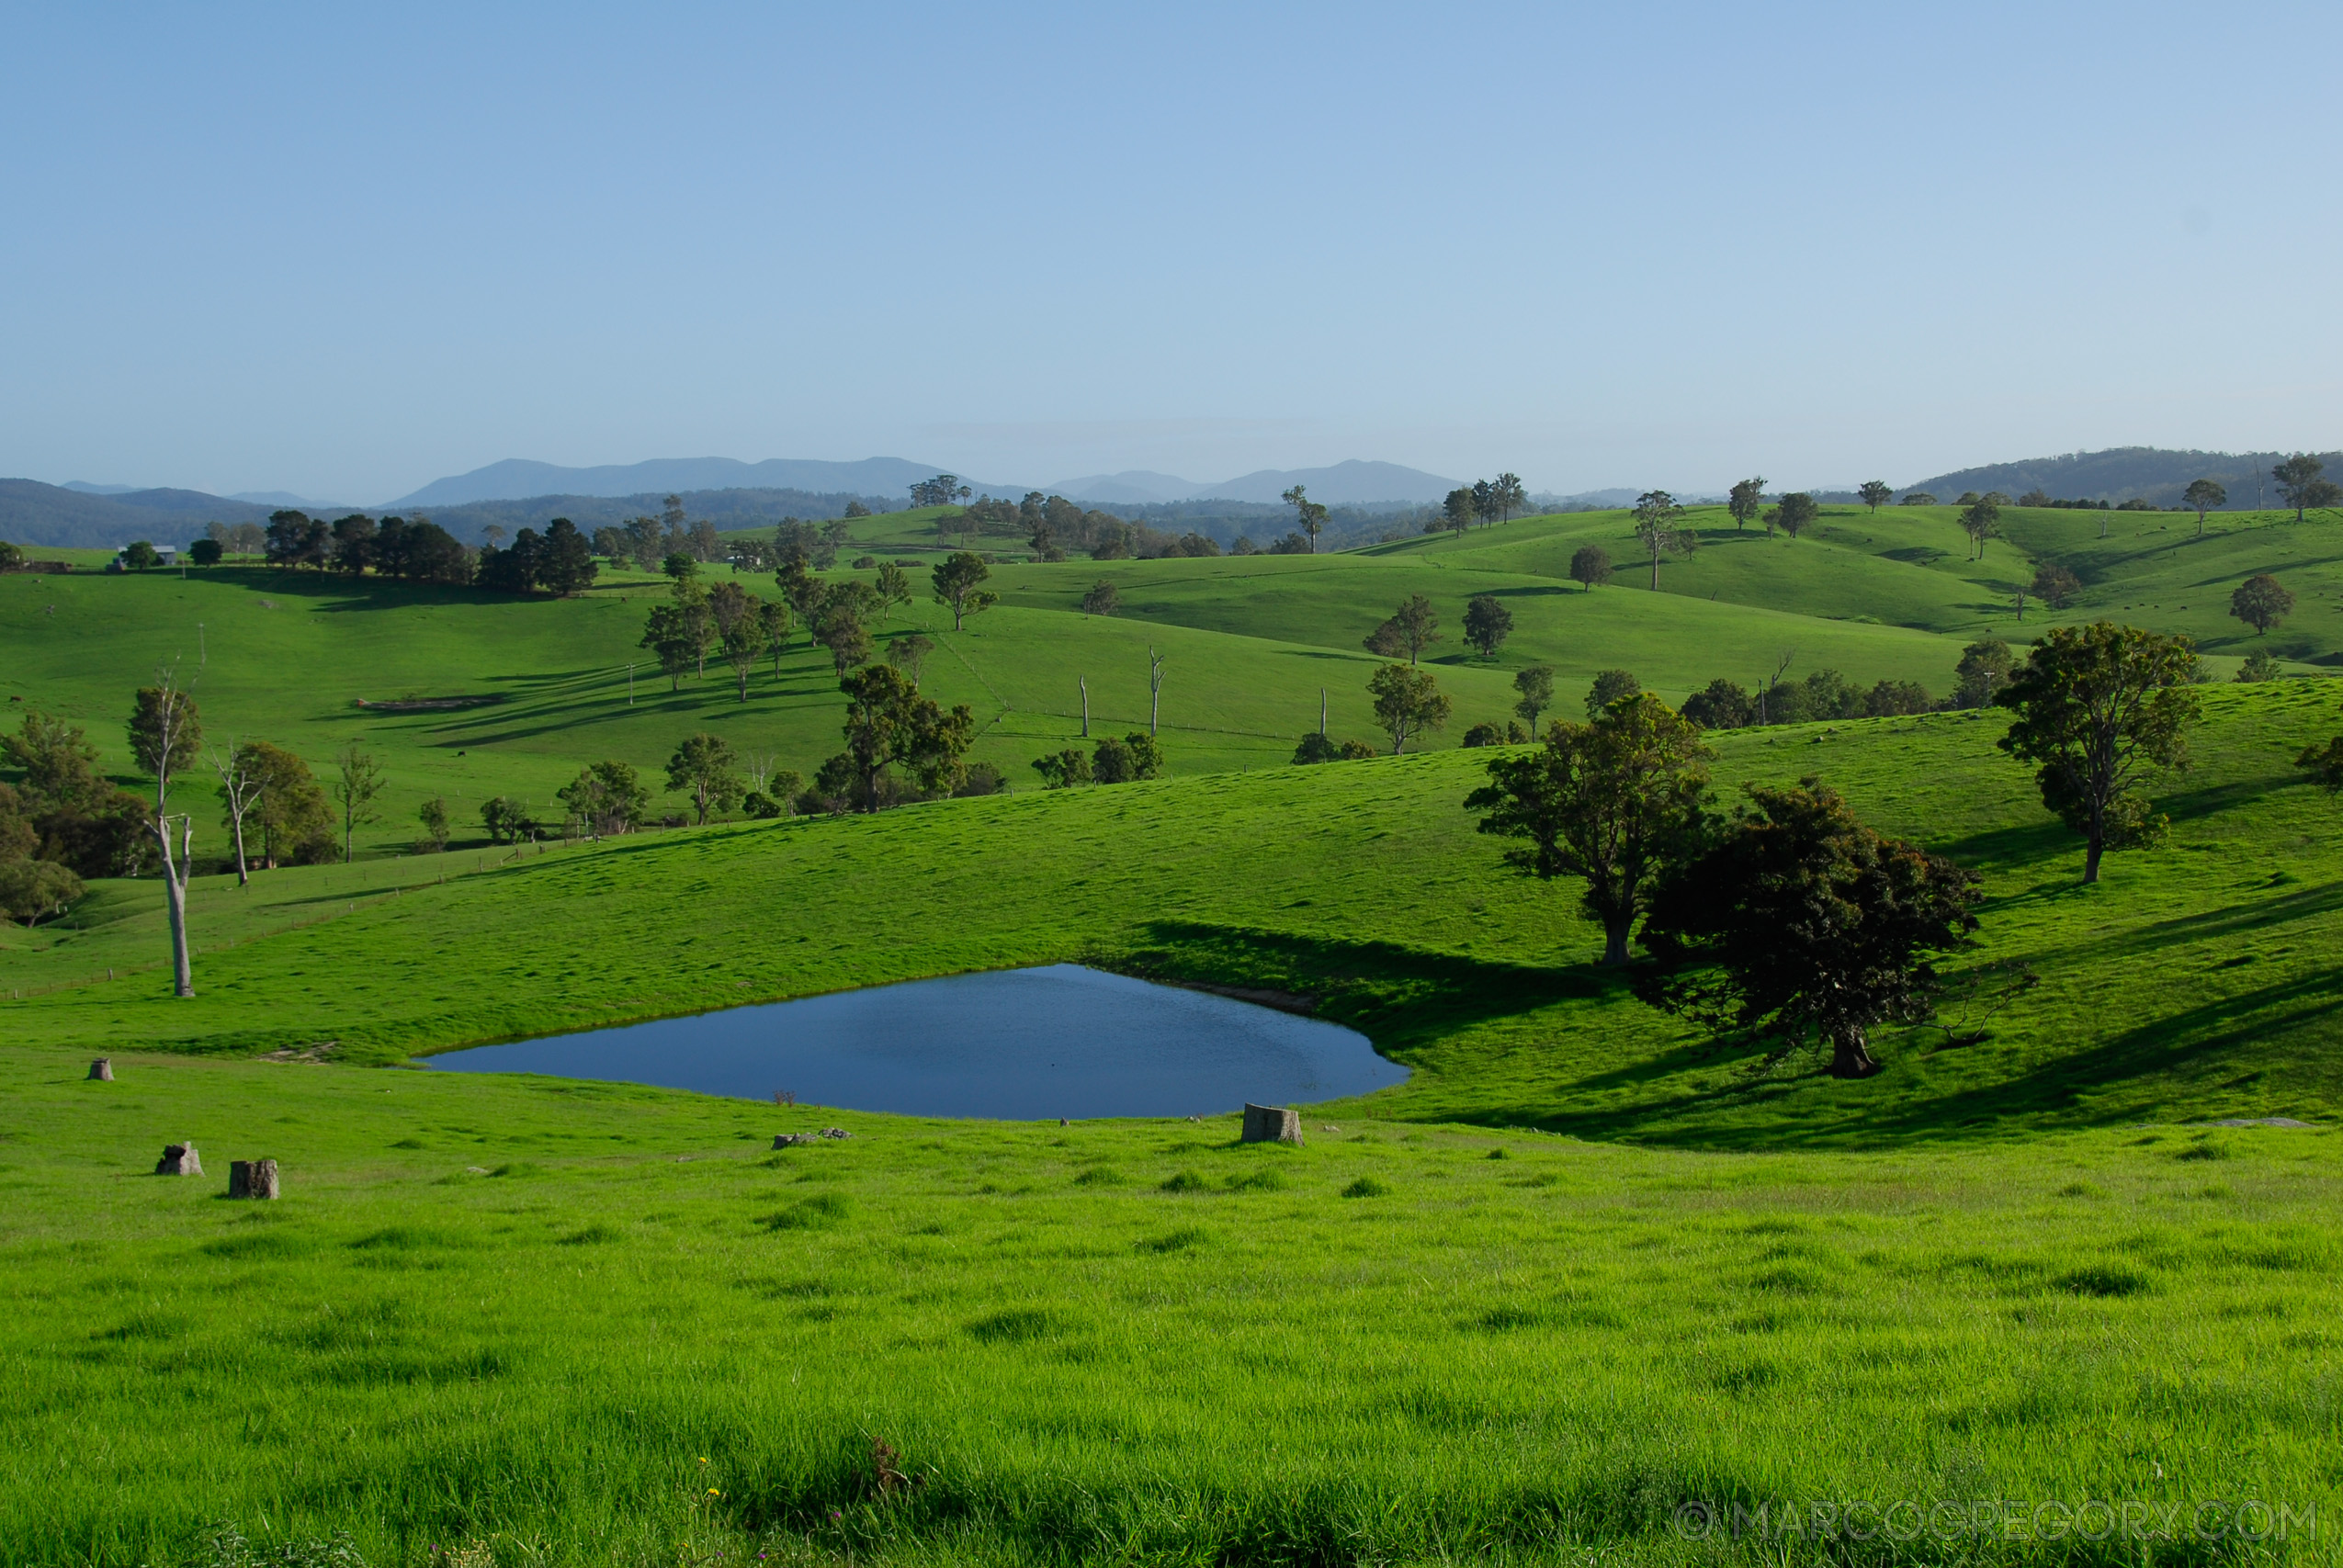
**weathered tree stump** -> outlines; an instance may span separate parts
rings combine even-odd
[[[87,1075],[88,1080],[104,1081],[115,1081],[110,1064],[110,1058],[100,1057],[92,1062]]]
[[[1244,1106],[1241,1142],[1278,1142],[1299,1145],[1302,1142],[1298,1111],[1293,1109],[1260,1106],[1249,1102]]]
[[[772,1148],[777,1149],[802,1145],[811,1145],[817,1141],[819,1134],[811,1133],[779,1134],[773,1138]]]
[[[228,1196],[232,1199],[275,1200],[279,1197],[278,1167],[274,1157],[250,1161],[232,1161]]]
[[[167,1145],[154,1172],[159,1175],[198,1176],[203,1174],[198,1153],[191,1143]]]

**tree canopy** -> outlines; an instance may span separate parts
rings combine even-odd
[[[1378,723],[1391,738],[1393,755],[1403,754],[1408,739],[1424,730],[1443,728],[1452,708],[1451,699],[1438,691],[1434,676],[1411,666],[1393,663],[1383,666],[1367,682]]]

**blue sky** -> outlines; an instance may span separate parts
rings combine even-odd
[[[1755,469],[1788,485],[1908,479],[1966,464],[2113,445],[2331,447],[2343,443],[2343,318],[2337,310],[2343,130],[2323,76],[2343,42],[2343,8],[2328,5],[1122,6],[47,6],[2,3],[0,25],[0,475],[301,493],[368,503],[506,456],[583,465],[664,456],[910,457],[1012,483],[1143,467],[1204,479],[1366,457],[1466,478],[1511,468],[1536,488],[1715,487]]]

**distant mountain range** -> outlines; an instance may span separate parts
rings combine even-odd
[[[464,538],[474,540],[492,523],[511,531],[564,514],[586,527],[656,510],[663,495],[680,494],[690,513],[729,527],[754,526],[787,513],[829,518],[857,499],[875,508],[903,503],[912,483],[933,477],[939,468],[890,457],[847,463],[776,459],[752,464],[727,458],[661,459],[630,465],[574,468],[514,458],[436,482],[371,511],[424,512]],[[179,489],[0,479],[0,537],[37,547],[117,547],[136,539],[185,544],[209,522],[261,522],[283,505],[329,516],[353,509],[279,491],[247,491],[230,498]],[[2038,489],[2060,499],[2142,500],[2172,506],[2191,479],[2210,477],[2225,486],[2230,511],[2278,506],[2268,470],[2287,455],[2127,447],[1969,468],[1900,486],[1898,495],[1924,490],[1948,502],[1965,491],[2000,491],[2014,497]],[[1296,483],[1331,506],[1437,503],[1456,481],[1398,465],[1354,460],[1318,468],[1259,471],[1214,485],[1144,469],[1080,477],[1046,489],[1097,506],[1181,507],[1207,502],[1273,506]],[[1561,508],[1628,504],[1636,491],[1606,489],[1566,496],[1540,494],[1538,503]],[[968,482],[979,491],[1015,498],[1035,486]],[[2343,452],[2321,454],[2330,472],[2343,478]]]
[[[1901,488],[1899,495],[1921,490],[1949,502],[1964,491],[2000,491],[2014,498],[2039,490],[2057,499],[2120,502],[2136,497],[2163,507],[2179,504],[2182,491],[2193,480],[2206,477],[2223,484],[2227,493],[2226,511],[2276,508],[2281,502],[2267,476],[2271,466],[2291,456],[2281,452],[2230,453],[2145,447],[2124,447],[1977,467],[1935,476]],[[2319,454],[2331,475],[2343,476],[2343,453]]]
[[[1329,467],[1297,470],[1262,470],[1211,485],[1143,469],[1064,480],[1049,489],[1070,499],[1103,504],[1144,504],[1199,500],[1216,500],[1276,505],[1287,490],[1301,484],[1313,501],[1330,505],[1353,505],[1392,502],[1419,504],[1441,501],[1458,481],[1390,463],[1350,460]]]
[[[384,505],[390,511],[446,507],[477,502],[513,501],[552,495],[621,497],[739,489],[786,490],[812,493],[835,492],[906,502],[910,487],[945,471],[936,467],[883,456],[853,462],[772,459],[753,464],[724,457],[655,459],[629,465],[569,468],[525,459],[506,459],[461,475],[440,479]],[[995,494],[1022,494],[1026,486],[980,485],[972,479],[965,482]]]

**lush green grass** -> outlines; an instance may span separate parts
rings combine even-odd
[[[77,1055],[0,1050],[8,1106],[5,1355],[16,1396],[0,1404],[0,1562],[188,1562],[206,1523],[227,1517],[262,1540],[353,1531],[369,1562],[423,1563],[479,1542],[504,1564],[832,1561],[1185,1562],[1871,1561],[2230,1562],[2235,1543],[1974,1540],[1935,1504],[2063,1505],[2263,1499],[2321,1515],[2259,1559],[2330,1562],[2337,1484],[2337,1150],[2324,1133],[2137,1129],[2063,1134],[1999,1149],[1785,1155],[1650,1150],[1311,1115],[1303,1149],[1235,1145],[1233,1121],[1037,1127],[837,1116],[854,1138],[767,1156],[766,1136],[813,1116],[632,1088],[121,1055],[114,1085],[83,1082]],[[1683,1504],[1841,1504],[1859,1498],[1929,1521],[1916,1543],[1682,1542],[1670,1524]],[[195,1138],[211,1164],[267,1152],[283,1161],[286,1198],[266,1210],[220,1201],[221,1182],[140,1175],[164,1138]],[[874,1495],[874,1438],[922,1483],[906,1497]]]
[[[1275,767],[1329,686],[1338,734],[1363,731],[1364,630],[1408,592],[1430,592],[1453,624],[1480,583],[1514,595],[1517,639],[1496,666],[1442,665],[1465,722],[1501,711],[1511,668],[1534,654],[1578,673],[1624,661],[1671,694],[1780,643],[1856,678],[1944,676],[2006,552],[2077,558],[2098,541],[2018,528],[1978,564],[1920,555],[1950,523],[1881,513],[1791,541],[1715,543],[1651,592],[1560,589],[1553,573],[1617,515],[1549,519],[1341,558],[1004,567],[1006,602],[937,650],[928,687],[986,716],[981,755],[1014,761],[1068,739],[1085,673],[1099,731],[1143,718],[1147,648],[1164,652],[1175,777],[1145,784],[929,804],[873,818],[708,827],[504,859],[479,851],[196,883],[197,998],[168,998],[155,886],[101,883],[70,921],[0,946],[0,1280],[14,1399],[0,1404],[0,1563],[194,1562],[207,1520],[282,1539],[349,1527],[378,1565],[483,1540],[502,1562],[1144,1562],[2241,1561],[2216,1542],[2060,1540],[1685,1542],[1669,1523],[1684,1502],[2260,1499],[2327,1515],[2260,1557],[2337,1560],[2337,1159],[2326,1130],[2203,1129],[2225,1116],[2331,1122],[2343,1097],[2343,868],[2335,803],[2300,780],[2292,756],[2343,725],[2323,682],[2207,688],[2194,769],[2157,784],[2172,844],[2111,859],[2095,889],[1986,714],[1783,728],[1718,737],[1720,786],[1820,774],[1873,822],[1956,856],[1986,876],[1983,942],[1959,967],[2025,964],[2041,983],[1988,1018],[1980,1004],[1879,1043],[1886,1071],[1852,1085],[1665,1020],[1596,970],[1572,889],[1510,877],[1461,805],[1481,759],[1457,750],[1316,768]],[[546,793],[587,756],[657,757],[701,724],[801,768],[834,746],[834,693],[803,651],[741,705],[719,677],[678,695],[612,685],[654,583],[622,580],[577,604],[528,604],[248,570],[196,578],[0,580],[0,688],[84,716],[115,754],[123,694],[203,626],[208,722],[323,756],[363,738],[410,794]],[[1238,1147],[1228,1121],[1031,1127],[789,1111],[626,1087],[360,1068],[454,1045],[917,976],[1061,960],[1303,992],[1415,1070],[1404,1087],[1310,1112],[1303,1150]],[[2315,570],[2315,536],[2272,526],[2181,549],[2114,548],[2088,591],[2160,604],[2196,549],[2199,569]],[[217,1200],[230,1157],[279,1157],[289,1195],[266,1211]],[[457,713],[386,716],[353,703],[411,694],[502,697]],[[874,1438],[925,1483],[905,1499],[871,1495]],[[141,1174],[182,1137],[214,1167],[202,1182]],[[1101,574],[1122,582],[1127,614],[1084,619],[1069,603]],[[770,1133],[834,1122],[855,1138],[767,1156]]]

